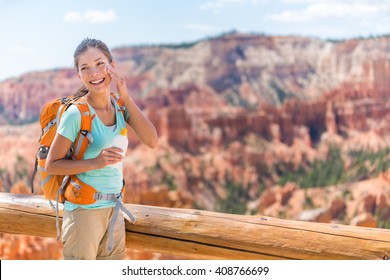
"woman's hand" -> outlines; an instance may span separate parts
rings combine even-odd
[[[100,169],[108,165],[114,164],[119,162],[123,160],[125,158],[120,154],[123,152],[122,149],[115,147],[110,147],[102,150],[102,152],[94,159],[96,168]]]
[[[45,168],[49,174],[65,175],[69,175],[82,173],[97,169],[100,169],[108,165],[117,163],[123,160],[122,152],[121,148],[113,147],[103,149],[97,157],[89,159],[79,160],[74,160],[66,158],[66,156],[72,144],[72,141],[65,137],[57,133],[54,139],[48,155],[46,160],[46,164]]]
[[[121,98],[123,99],[128,96],[128,93],[125,79],[120,75],[117,72],[114,68],[113,66],[108,64],[107,67],[107,72],[115,83],[117,88],[117,91]]]
[[[149,147],[154,148],[156,147],[158,142],[158,138],[156,130],[153,124],[152,124],[138,107],[133,100],[128,94],[125,79],[119,75],[114,69],[114,64],[107,67],[107,72],[115,82],[117,87],[118,93],[123,101],[127,110],[128,110],[130,117],[126,121],[129,125],[134,131],[142,143]]]

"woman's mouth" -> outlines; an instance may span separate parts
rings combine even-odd
[[[94,85],[98,85],[103,83],[105,80],[105,78],[101,78],[101,79],[90,81],[90,84]]]

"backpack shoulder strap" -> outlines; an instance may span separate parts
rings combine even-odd
[[[126,120],[125,115],[125,106],[124,101],[120,98],[119,94],[111,93],[111,97],[113,101],[114,100],[118,106],[119,107],[118,111],[121,112],[125,120]]]
[[[93,140],[92,133],[92,121],[95,116],[91,116],[91,113],[89,109],[88,104],[84,98],[80,98],[70,103],[76,105],[80,112],[81,116],[81,123],[80,130],[74,144],[72,155],[72,159],[81,160],[90,144],[92,144]]]

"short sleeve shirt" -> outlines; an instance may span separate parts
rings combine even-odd
[[[115,135],[120,134],[121,128],[126,128],[125,120],[122,113],[119,110],[119,106],[113,101],[116,111],[116,126],[114,130],[104,125],[92,107],[88,105],[92,116],[94,116],[92,123],[92,133],[93,141],[86,151],[83,159],[89,159],[97,157],[105,147],[109,147]],[[123,174],[122,167],[116,168],[109,166],[105,166],[104,168],[93,170],[86,172],[77,174],[79,179],[95,188],[98,192],[105,193],[120,193],[123,186]],[[72,105],[63,113],[57,132],[71,141],[75,143],[81,124],[81,116],[80,112],[76,106]],[[66,211],[72,211],[78,207],[87,208],[100,208],[113,207],[116,203],[114,202],[99,200],[90,205],[77,205],[66,201],[64,207]],[[125,118],[128,119],[129,114],[126,108],[125,111]]]

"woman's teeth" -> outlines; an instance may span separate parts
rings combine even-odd
[[[90,81],[90,83],[95,85],[101,83],[105,80],[105,78],[101,78],[103,79],[92,81]]]

